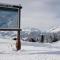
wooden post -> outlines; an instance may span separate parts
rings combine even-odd
[[[16,45],[16,49],[19,50],[21,49],[21,45],[20,36],[20,31],[18,31],[17,36]]]
[[[16,43],[16,49],[19,50],[21,49],[21,44],[20,35],[20,31],[21,30],[19,30],[18,30]],[[18,17],[19,23],[18,21],[19,27],[18,25],[19,29],[20,29],[20,15],[22,6],[21,8],[20,6],[18,13]]]

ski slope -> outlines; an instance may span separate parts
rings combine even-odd
[[[13,40],[9,39],[0,39],[0,60],[60,60],[60,41],[53,43],[43,43],[33,42],[29,42],[21,41],[22,45],[21,50],[17,51],[16,52],[15,43],[17,43]]]

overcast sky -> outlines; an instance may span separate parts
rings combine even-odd
[[[22,28],[29,27],[33,27],[38,28],[42,30],[48,30],[53,27],[57,27],[60,26],[60,0],[0,0],[1,3],[5,3],[14,4],[21,4],[23,8],[22,7],[21,18],[21,26]]]

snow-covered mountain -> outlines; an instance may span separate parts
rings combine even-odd
[[[36,34],[40,32],[40,30],[36,28],[26,28],[22,29],[21,33],[21,37],[24,38],[28,37],[28,35],[32,32],[33,33],[34,32],[35,33],[36,31]],[[8,38],[12,37],[16,37],[17,35],[17,31],[0,31],[0,39],[2,37],[6,38],[10,37]]]
[[[22,28],[21,35],[23,40],[26,40],[27,37],[29,40],[29,36],[31,38],[35,38],[39,36],[41,33],[41,31],[39,29],[35,28],[24,28],[23,30]]]
[[[60,27],[57,27],[52,29],[49,31],[53,33],[54,32],[55,33],[60,32]]]
[[[0,38],[11,38],[16,37],[17,32],[15,31],[0,31]]]
[[[43,42],[51,42],[49,43],[54,42],[55,42],[59,40],[60,40],[60,35],[59,31],[60,33],[60,28],[54,28],[52,29],[48,32],[42,32],[41,30],[34,28],[30,28],[32,29],[28,29],[22,30],[22,34],[21,37],[22,35],[22,40],[27,40],[27,41],[31,40],[31,38],[35,40],[36,41],[41,42],[42,38],[42,34],[44,39],[43,40]]]
[[[52,30],[49,32],[43,32],[40,30],[36,28],[26,28],[22,29],[22,30],[20,34],[21,36],[20,35],[21,39],[22,40],[27,41],[31,41],[32,43],[32,40],[36,42],[47,42],[51,42],[49,43],[54,42],[60,40],[60,33],[58,32],[60,32],[59,28]],[[0,31],[0,38],[8,38],[12,39],[16,37],[17,37],[17,31]],[[43,36],[43,41],[42,40],[42,34]],[[53,32],[57,32],[58,33],[53,33]]]

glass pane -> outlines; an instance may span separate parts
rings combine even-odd
[[[15,9],[4,8],[0,8],[0,29],[3,28],[1,29],[8,28],[6,29],[15,28],[13,29],[18,28],[18,8],[17,10]]]

